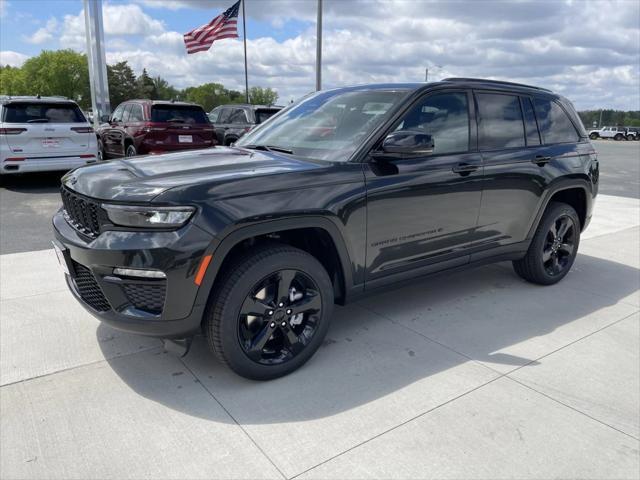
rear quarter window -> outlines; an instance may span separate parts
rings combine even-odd
[[[555,102],[551,100],[542,98],[534,98],[534,106],[542,139],[545,144],[577,142],[579,140],[579,136],[573,124],[563,109]]]
[[[151,122],[170,122],[190,124],[198,124],[209,123],[208,118],[202,107],[164,105],[153,105],[151,111]]]
[[[262,123],[272,116],[276,114],[279,110],[280,109],[259,109],[255,111],[256,123],[258,124]]]
[[[87,121],[78,106],[74,104],[54,103],[12,103],[4,105],[3,112],[3,121],[9,123],[86,123]]]

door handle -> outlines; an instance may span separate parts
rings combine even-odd
[[[465,163],[460,163],[452,168],[452,171],[461,175],[465,176],[477,170],[478,170],[479,166]]]
[[[546,156],[538,155],[534,157],[533,162],[534,163],[540,166],[543,166],[548,163],[552,160],[552,157],[548,156]]]

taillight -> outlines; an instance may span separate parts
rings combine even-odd
[[[93,133],[94,131],[95,130],[91,127],[72,127],[71,130],[78,133]]]
[[[27,159],[24,157],[10,157],[5,159],[7,160],[5,161],[24,161]]]
[[[82,154],[81,153],[80,158],[93,158],[96,156],[93,154]]]
[[[26,131],[28,130],[25,128],[0,128],[0,135],[16,135]]]

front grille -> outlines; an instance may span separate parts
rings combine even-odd
[[[123,289],[129,301],[135,308],[147,311],[151,313],[157,314],[161,313],[165,302],[166,285],[166,281],[158,281],[157,284],[144,284],[128,283],[123,285]]]
[[[71,225],[82,233],[90,237],[96,237],[100,232],[100,226],[99,213],[100,207],[98,203],[82,197],[63,187],[61,187],[61,195],[66,219]]]
[[[90,270],[82,265],[74,262],[74,267],[76,275],[74,281],[78,292],[83,301],[93,308],[95,310],[102,312],[110,310],[110,305],[104,295],[94,276]]]

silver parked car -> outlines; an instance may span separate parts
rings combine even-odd
[[[11,174],[29,172],[68,170],[98,160],[97,139],[93,129],[76,103],[63,97],[4,96],[0,98],[0,174]]]

